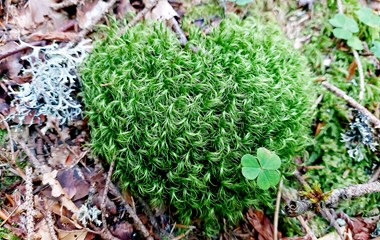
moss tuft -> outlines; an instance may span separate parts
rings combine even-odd
[[[254,153],[258,147],[265,147],[276,152],[284,160],[283,171],[291,171],[291,157],[303,150],[307,142],[311,120],[310,108],[312,99],[306,62],[291,46],[277,27],[263,24],[252,18],[242,21],[233,17],[224,21],[206,37],[194,29],[190,30],[191,43],[202,49],[197,53],[181,47],[174,33],[160,25],[138,25],[130,29],[121,37],[114,37],[112,31],[107,39],[98,43],[82,70],[86,108],[91,128],[92,147],[95,152],[109,161],[116,159],[116,174],[124,188],[128,188],[141,195],[153,205],[170,204],[176,211],[178,220],[185,224],[197,217],[203,219],[204,229],[208,236],[219,232],[225,218],[232,225],[242,218],[242,210],[248,206],[272,208],[274,191],[263,191],[258,189],[254,181],[247,181],[241,174],[240,157],[247,153]]]

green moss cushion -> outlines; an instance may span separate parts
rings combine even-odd
[[[197,53],[181,47],[174,33],[160,25],[141,24],[130,29],[121,37],[110,36],[104,41],[97,44],[82,70],[86,108],[91,130],[91,141],[94,152],[110,161],[116,160],[116,172],[122,186],[145,198],[153,207],[168,203],[176,212],[179,222],[189,225],[190,219],[202,218],[204,229],[208,235],[218,232],[225,218],[230,225],[241,219],[244,208],[251,205],[258,207],[272,206],[274,191],[263,191],[258,189],[254,181],[247,181],[241,174],[240,158],[247,153],[255,153],[257,148],[265,147],[276,152],[284,161],[285,170],[289,170],[291,157],[302,151],[307,140],[311,119],[309,111],[312,99],[307,99],[312,91],[305,61],[291,46],[277,28],[269,25],[265,26],[253,19],[240,20],[232,16],[206,36],[193,29],[189,31],[191,42],[200,49]]]

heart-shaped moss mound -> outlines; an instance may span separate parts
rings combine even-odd
[[[82,70],[85,101],[91,132],[91,141],[94,152],[110,161],[116,160],[116,174],[122,186],[140,195],[153,206],[168,204],[175,210],[179,222],[189,225],[190,219],[201,218],[207,235],[215,234],[223,224],[223,218],[232,225],[241,219],[244,208],[253,205],[257,207],[272,206],[274,191],[260,191],[254,181],[246,180],[241,172],[240,159],[244,154],[253,153],[261,146],[276,151],[283,161],[282,170],[289,170],[291,157],[303,150],[308,138],[308,129],[311,123],[310,108],[312,99],[308,99],[311,92],[305,59],[300,56],[275,26],[266,25],[253,19],[240,20],[233,16],[232,19],[222,21],[221,25],[205,36],[194,29],[190,30],[190,42],[200,50],[196,52],[181,47],[174,33],[159,24],[141,24],[130,29],[121,37],[110,36],[105,40],[97,44]]]

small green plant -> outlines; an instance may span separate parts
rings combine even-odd
[[[357,23],[353,18],[349,17],[341,13],[333,15],[335,16],[328,21],[333,27],[334,25],[333,33],[336,38],[340,39],[347,40],[347,44],[351,47],[356,50],[363,50],[362,40],[355,34],[359,34],[359,27]],[[358,10],[355,13],[359,20],[366,25],[372,28],[376,29],[380,29],[380,17],[376,14],[369,8],[363,7]],[[376,42],[373,42],[375,48]],[[374,54],[377,56],[380,54]]]
[[[266,190],[272,187],[277,185],[280,179],[280,174],[279,169],[281,165],[281,160],[279,156],[265,148],[259,148],[257,151],[257,155],[256,157],[250,154],[244,155],[241,160],[242,166],[242,172],[243,176],[250,180],[255,180],[257,177],[257,183],[260,189]]]

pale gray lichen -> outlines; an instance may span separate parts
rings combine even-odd
[[[15,107],[15,111],[8,116],[6,120],[13,120],[17,119],[20,124],[22,124],[26,116],[30,115],[34,118],[43,115],[50,115],[58,119],[60,124],[64,124],[69,120],[75,119],[81,115],[81,106],[77,99],[72,94],[75,88],[79,87],[77,72],[77,68],[84,59],[86,54],[90,49],[89,40],[84,40],[75,46],[68,44],[62,47],[56,43],[45,46],[32,46],[25,43],[21,43],[32,48],[32,52],[28,55],[22,58],[28,62],[30,66],[22,71],[26,75],[30,74],[32,78],[31,82],[20,85],[17,91],[10,88],[10,94],[14,95],[14,99],[10,104]]]
[[[375,151],[378,144],[375,142],[372,133],[371,128],[369,124],[368,117],[356,110],[352,113],[354,114],[354,120],[350,124],[350,130],[343,134],[342,135],[342,142],[345,142],[346,148],[349,148],[348,152],[349,156],[356,159],[360,161],[364,159],[364,155],[362,151],[362,146],[368,146],[371,151]]]
[[[96,206],[90,207],[88,203],[86,203],[82,205],[77,213],[78,219],[82,224],[86,227],[89,222],[91,222],[99,226],[103,223],[98,218],[98,217],[101,213],[101,212]]]

